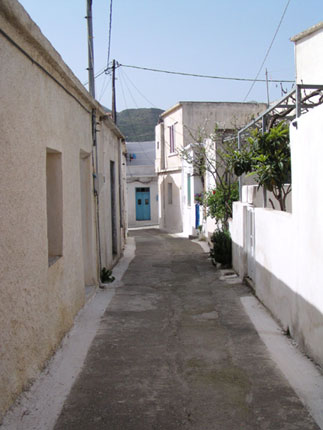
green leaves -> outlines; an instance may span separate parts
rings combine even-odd
[[[241,151],[234,151],[231,157],[231,162],[236,175],[240,176],[244,173],[249,174],[253,174],[259,186],[263,186],[269,191],[274,192],[276,198],[279,202],[282,210],[286,210],[285,203],[286,194],[284,190],[284,185],[291,182],[291,163],[289,137],[289,127],[283,122],[263,134],[257,129],[253,130],[250,137],[247,139],[247,143]]]
[[[212,249],[210,251],[210,256],[214,264],[219,263],[226,265],[231,265],[232,257],[232,242],[230,234],[228,230],[216,230],[213,234],[211,238],[213,245]]]
[[[232,217],[232,202],[239,200],[239,189],[238,184],[239,183],[235,182],[231,184],[225,183],[208,192],[204,196],[204,204],[207,208],[207,213],[211,218],[215,218],[217,222],[221,222],[223,226],[226,225],[229,218]]]

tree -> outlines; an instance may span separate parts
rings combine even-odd
[[[193,166],[193,174],[200,177],[203,185],[204,191],[203,196],[198,196],[198,200],[205,206],[208,215],[216,220],[219,228],[224,230],[228,230],[228,221],[232,216],[232,202],[239,199],[237,179],[233,173],[233,168],[229,157],[237,147],[236,140],[236,132],[233,130],[220,130],[215,126],[214,133],[207,137],[200,129],[198,137],[192,137],[195,143],[191,144],[189,148],[179,151],[181,157]],[[205,190],[205,173],[210,174],[213,179],[214,187],[209,190]]]
[[[263,186],[267,190],[273,193],[282,211],[286,211],[286,200],[287,196],[291,191],[291,161],[289,135],[289,126],[282,122],[264,133],[256,129],[252,131],[251,135],[247,140],[241,151],[236,150],[229,156],[233,170],[238,177],[245,173],[251,175],[255,175],[255,179],[259,186]],[[274,209],[274,202],[270,199],[271,204]]]

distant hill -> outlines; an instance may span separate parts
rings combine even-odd
[[[125,137],[127,142],[134,142],[155,141],[155,127],[158,123],[159,115],[164,111],[156,108],[142,108],[140,109],[127,109],[122,111],[117,114],[117,125],[120,130]]]

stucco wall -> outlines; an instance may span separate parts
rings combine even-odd
[[[323,113],[322,105],[297,119],[297,127],[290,127],[292,159],[292,175],[293,193],[292,198],[293,214],[267,209],[255,208],[255,258],[256,268],[254,280],[257,295],[289,331],[305,351],[321,365],[323,365],[323,299],[321,270],[323,258],[323,226],[322,222],[323,200],[321,189],[321,160],[323,156],[322,138],[323,132],[323,124],[321,120]],[[243,209],[244,204],[237,202],[234,206],[234,215],[231,231],[234,244],[233,261],[235,269],[242,275],[247,273],[245,254],[247,249],[239,231],[245,220]]]
[[[202,192],[202,185],[199,177],[193,175],[193,169],[192,165],[183,160],[182,177],[182,211],[183,229],[183,233],[187,236],[196,234],[195,223],[196,218],[195,209],[195,198],[194,200],[195,193],[199,193]],[[188,183],[188,174],[190,177],[190,188],[189,190]]]
[[[182,197],[181,193],[182,185],[182,175],[181,171],[177,171],[158,175],[158,185],[160,205],[159,220],[160,229],[164,229],[170,232],[182,232],[183,228],[182,215]],[[169,197],[168,193],[169,187],[171,187],[172,193],[172,201],[170,204],[168,198]]]
[[[122,234],[120,228],[120,221],[122,217],[122,193],[120,193],[122,188],[121,177],[121,173],[119,169],[121,157],[121,146],[120,141],[110,128],[106,118],[101,123],[97,133],[98,147],[98,158],[99,168],[98,183],[100,215],[100,229],[101,233],[100,242],[101,249],[102,267],[111,268],[119,257],[122,250]],[[115,197],[115,217],[116,239],[117,252],[113,253],[112,241],[113,241],[112,222],[111,171],[111,162],[114,163],[115,187],[114,191]]]
[[[237,129],[250,122],[251,117],[259,114],[266,109],[266,105],[262,103],[215,102],[183,102],[183,111],[184,137],[185,145],[196,142],[201,135],[204,138],[209,137],[210,133],[214,133],[215,126],[225,130]]]
[[[94,284],[98,282],[98,266],[96,236],[96,219],[91,167],[92,139],[91,109],[101,109],[74,76],[17,1],[2,0],[0,4],[0,26],[7,36],[0,35],[1,66],[0,93],[2,102],[0,106],[0,138],[2,151],[0,162],[1,175],[0,182],[1,201],[0,222],[1,245],[0,250],[0,388],[0,418],[18,394],[38,373],[55,350],[63,336],[71,326],[75,315],[85,302],[85,284]],[[54,204],[61,205],[61,218],[62,243],[55,262],[49,266],[48,255],[48,206],[56,189],[48,186],[48,179],[55,185],[59,176],[62,188]],[[53,151],[58,155],[60,166],[53,178],[46,159]],[[88,245],[88,255],[84,255],[84,243]],[[20,46],[24,53],[16,47],[14,43]],[[116,145],[112,156],[116,157]],[[88,188],[84,192],[84,183]]]
[[[323,106],[319,106],[297,120],[297,129],[291,126],[292,158],[293,203],[293,213],[297,214],[294,233],[297,237],[298,241],[296,261],[298,265],[296,289],[299,296],[303,298],[308,310],[300,315],[300,320],[294,324],[306,327],[302,341],[315,357],[323,364],[323,345],[322,341],[323,331],[323,304],[322,277],[321,270],[323,258],[323,225],[322,221],[323,205],[323,198],[321,180],[323,149],[322,143],[323,129],[322,117],[323,113]]]
[[[164,149],[165,165],[165,169],[175,169],[180,167],[182,161],[177,151],[181,150],[183,147],[183,116],[182,107],[178,106],[177,108],[173,110],[168,114],[163,117],[164,123],[163,122],[164,132]],[[170,152],[170,138],[169,127],[174,126],[174,140],[175,152]]]
[[[303,33],[304,37],[301,38],[302,34],[291,39],[295,41],[295,52],[296,74],[296,80],[298,84],[322,84],[323,57],[321,56],[323,40],[323,23],[313,28],[313,31],[308,31]]]

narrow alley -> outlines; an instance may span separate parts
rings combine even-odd
[[[241,303],[241,297],[252,297],[251,291],[242,283],[229,283],[219,279],[220,275],[211,264],[199,244],[151,229],[132,231],[136,244],[136,254],[103,317],[80,374],[73,386],[55,426],[55,430],[92,429],[127,430],[145,430],[160,429],[165,430],[188,429],[205,430],[264,429],[277,430],[298,429],[302,430],[319,429],[269,354]]]

